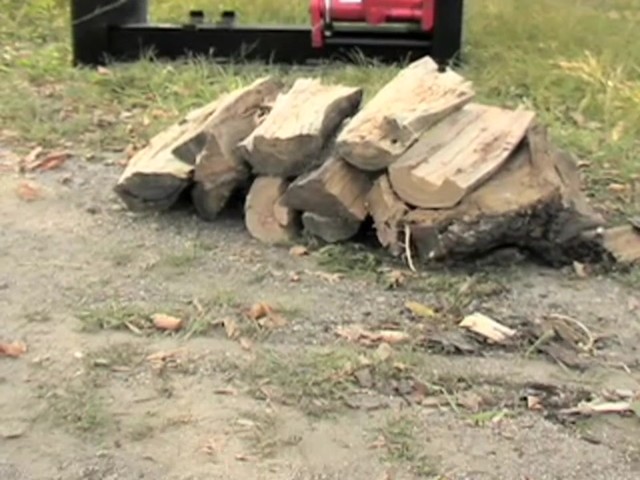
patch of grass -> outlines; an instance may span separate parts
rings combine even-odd
[[[420,439],[421,436],[426,435],[426,426],[420,422],[418,416],[403,412],[392,415],[378,433],[384,440],[384,446],[387,452],[387,461],[404,464],[419,478],[438,478],[437,470],[433,464],[433,460],[426,454],[424,453],[423,444]]]
[[[86,356],[86,365],[90,368],[105,368],[110,370],[131,369],[138,367],[143,363],[145,355],[145,349],[142,345],[131,342],[123,342],[121,343],[108,345],[92,351]]]
[[[352,243],[350,244],[333,244],[325,246],[314,252],[313,255],[316,259],[319,266],[331,273],[338,273],[353,276],[372,276],[376,275],[382,265],[382,254],[376,251],[373,251],[359,244]]]
[[[213,328],[220,328],[219,321],[225,315],[235,314],[239,305],[233,292],[220,290],[215,292],[208,298],[201,300],[194,299],[187,304],[156,305],[153,309],[149,306],[115,301],[104,305],[94,306],[80,311],[76,315],[80,322],[82,331],[95,333],[104,330],[113,330],[130,331],[138,335],[168,334],[154,328],[152,316],[157,313],[165,313],[181,319],[185,322],[185,326],[173,335],[186,337],[204,335],[210,333]]]
[[[50,421],[54,425],[89,438],[101,438],[115,427],[115,419],[108,409],[102,392],[93,382],[91,376],[82,376],[63,385],[46,385],[41,387],[41,395],[46,403],[46,409],[43,413],[44,418]]]
[[[141,332],[148,330],[152,327],[151,315],[153,313],[142,307],[118,302],[113,302],[105,306],[90,308],[80,312],[75,316],[81,321],[81,330],[87,332],[97,332],[103,330],[127,330]]]
[[[279,425],[281,420],[275,412],[268,410],[263,411],[252,411],[242,412],[236,422],[235,426],[236,433],[244,439],[248,446],[250,456],[257,456],[261,458],[268,458],[272,457],[277,453],[279,449],[299,443],[300,438],[296,436],[281,438]]]

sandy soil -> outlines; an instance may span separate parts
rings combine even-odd
[[[466,479],[636,479],[640,466],[640,419],[633,416],[606,415],[566,422],[546,411],[531,411],[521,405],[522,392],[545,389],[567,407],[585,391],[597,394],[606,389],[639,389],[640,296],[609,277],[576,278],[570,271],[552,271],[526,263],[502,268],[487,267],[481,272],[507,285],[499,294],[479,295],[463,307],[464,314],[477,309],[517,329],[554,311],[578,319],[591,331],[605,337],[583,368],[565,368],[547,356],[524,357],[523,350],[481,346],[466,356],[425,348],[410,353],[428,380],[466,385],[452,394],[469,409],[454,409],[425,400],[411,405],[382,377],[378,383],[359,377],[359,388],[347,390],[351,407],[313,414],[309,406],[323,407],[324,398],[301,398],[308,391],[304,376],[310,365],[300,363],[308,352],[349,349],[335,334],[335,327],[356,322],[374,327],[392,323],[399,329],[415,327],[417,321],[403,306],[409,300],[433,306],[440,301],[447,275],[425,273],[414,286],[390,289],[363,274],[339,279],[325,273],[314,256],[294,257],[285,248],[269,248],[249,239],[240,221],[231,216],[206,224],[184,210],[162,215],[134,215],[122,209],[111,189],[119,171],[118,167],[70,160],[62,169],[33,176],[43,198],[27,202],[15,193],[22,179],[10,171],[0,172],[0,341],[24,341],[29,350],[19,358],[0,358],[0,476],[3,480],[264,479],[303,480],[337,479],[368,480],[427,478]],[[227,338],[223,327],[212,328],[202,335],[137,334],[129,329],[87,331],[86,324],[122,315],[125,310],[169,313],[207,309],[212,317],[230,317],[259,300],[278,305],[289,323],[248,345]],[[285,361],[262,376],[284,376],[273,384],[286,391],[288,381],[297,378],[288,399],[267,394],[257,378],[241,374],[244,365],[262,361],[259,352],[267,348]],[[473,410],[474,398],[489,398],[490,410],[508,413],[482,422]],[[148,356],[160,352],[169,356],[154,363]],[[292,399],[296,386],[304,386],[299,398]]]

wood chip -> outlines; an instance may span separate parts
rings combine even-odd
[[[494,342],[499,343],[504,342],[517,333],[515,330],[505,326],[485,315],[477,312],[465,317],[459,325],[460,326],[476,333]]]

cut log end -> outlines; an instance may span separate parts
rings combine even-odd
[[[269,244],[288,244],[295,240],[298,234],[298,223],[296,214],[282,203],[282,197],[287,187],[286,180],[276,177],[258,177],[253,182],[246,197],[245,208],[245,224],[250,234],[256,239]]]

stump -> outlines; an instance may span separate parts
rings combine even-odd
[[[352,165],[366,171],[377,171],[388,167],[417,140],[422,133],[455,111],[461,108],[473,98],[474,94],[471,83],[453,71],[439,72],[436,63],[428,57],[424,57],[402,70],[387,84],[349,121],[337,137],[336,154]]]
[[[572,254],[572,245],[582,240],[581,234],[602,225],[602,218],[587,206],[584,196],[574,188],[579,181],[576,176],[577,170],[565,155],[550,146],[545,129],[538,126],[528,133],[527,138],[496,175],[476,190],[469,194],[454,208],[443,210],[416,209],[405,216],[404,222],[409,226],[411,238],[421,258],[426,261],[478,256],[500,246],[515,246],[533,251],[550,263],[561,263],[571,260],[572,255],[579,255],[578,249]]]
[[[216,112],[211,117],[207,125],[207,141],[204,149],[197,159],[194,175],[195,184],[192,193],[192,200],[200,217],[210,221],[216,218],[236,189],[245,186],[249,179],[249,171],[237,149],[238,144],[262,123],[268,111],[268,104],[273,101],[283,87],[283,83],[268,76],[257,80],[245,87],[231,92],[222,99]]]
[[[278,96],[272,109],[262,124],[239,145],[244,157],[251,166],[255,174],[277,176],[288,178],[297,176],[308,170],[319,162],[324,145],[336,131],[344,119],[354,114],[360,105],[363,89],[338,85],[327,85],[316,79],[303,78],[297,80],[289,91]]]

